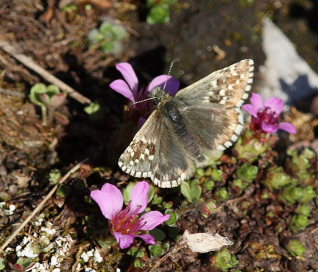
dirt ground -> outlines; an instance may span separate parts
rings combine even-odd
[[[89,196],[89,192],[109,181],[122,189],[131,181],[138,180],[122,172],[117,165],[118,157],[129,143],[136,130],[135,124],[127,119],[127,100],[109,88],[109,83],[121,77],[114,65],[119,62],[129,61],[137,72],[141,85],[145,86],[153,77],[168,72],[171,61],[178,60],[170,73],[180,80],[183,88],[211,72],[246,58],[253,58],[256,66],[255,82],[260,80],[258,70],[265,58],[261,45],[262,18],[270,17],[295,44],[298,53],[318,72],[318,40],[317,1],[301,0],[218,0],[178,0],[170,9],[170,22],[150,25],[146,22],[147,10],[145,1],[77,0],[50,0],[46,1],[0,0],[0,203],[7,205],[7,210],[0,208],[0,246],[34,209],[56,184],[55,173],[65,174],[78,163],[84,160],[79,170],[72,174],[0,256],[0,271],[117,271],[149,271],[153,265],[160,263],[156,271],[313,271],[318,271],[318,204],[316,196],[307,203],[311,210],[307,227],[300,231],[291,231],[290,224],[302,202],[288,203],[281,198],[283,188],[276,190],[269,189],[264,181],[271,179],[273,167],[283,167],[285,172],[302,187],[310,186],[317,192],[318,172],[317,155],[304,159],[303,145],[294,157],[287,153],[288,147],[297,145],[303,139],[272,136],[270,146],[265,154],[253,162],[239,158],[237,147],[226,152],[215,165],[195,174],[203,188],[210,179],[214,168],[222,171],[222,178],[215,181],[213,190],[203,189],[202,198],[207,202],[214,198],[220,209],[208,216],[203,216],[198,206],[187,202],[178,189],[162,189],[155,192],[179,216],[175,225],[158,227],[165,237],[158,244],[168,246],[168,250],[160,256],[153,256],[145,243],[137,241],[131,250],[121,250],[110,233],[107,222]],[[32,104],[29,98],[30,88],[37,83],[51,83],[2,50],[1,42],[5,42],[87,98],[101,106],[96,114],[87,114],[84,109],[87,104],[68,96],[65,104],[54,111],[54,120],[45,126],[41,117],[41,107]],[[177,244],[177,236],[187,229],[191,232],[204,232],[219,233],[235,243],[227,249],[237,260],[236,266],[220,269],[216,264],[216,252],[199,254],[185,248],[161,260]],[[128,34],[119,53],[109,53],[89,44],[87,36],[90,30],[99,26],[104,21],[123,26]],[[232,186],[232,181],[238,178],[238,169],[246,162],[259,168],[257,175],[243,192]],[[23,241],[34,241],[39,253],[36,257],[19,255],[17,247],[23,247]],[[292,238],[301,241],[307,251],[300,256],[293,256],[286,246]],[[221,188],[226,188],[230,198],[223,200],[217,196]],[[88,251],[100,253],[102,260],[92,257],[85,260]],[[294,161],[306,159],[308,165],[302,169]],[[47,270],[41,270],[35,265],[49,263]],[[52,263],[54,255],[60,262],[57,270]],[[317,132],[313,125],[310,130]]]

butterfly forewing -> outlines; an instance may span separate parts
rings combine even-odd
[[[174,187],[179,185],[181,181],[191,177],[196,167],[201,167],[207,165],[209,158],[215,150],[223,150],[232,145],[237,139],[243,127],[243,118],[240,108],[250,92],[253,75],[253,60],[243,60],[226,68],[214,72],[195,83],[179,91],[175,97],[166,97],[158,103],[158,107],[150,116],[144,125],[138,132],[129,146],[120,157],[119,164],[123,171],[133,176],[140,177],[148,177],[160,187]]]
[[[223,69],[214,72],[189,86],[179,91],[176,95],[176,97],[187,101],[191,104],[196,103],[198,99],[202,100],[202,103],[209,104],[211,103],[223,105],[227,107],[234,107],[232,106],[240,107],[248,96],[248,92],[250,91],[253,78],[253,73],[254,69],[253,60],[249,59],[246,59]]]

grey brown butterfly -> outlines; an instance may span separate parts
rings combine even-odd
[[[248,97],[253,79],[253,60],[246,59],[220,70],[214,72],[180,91],[173,98],[162,87],[156,87],[151,94],[155,99],[156,108],[135,136],[130,144],[120,157],[118,164],[124,172],[136,177],[150,178],[157,186],[165,188],[176,187],[184,180],[190,178],[197,167],[208,166],[210,158],[216,150],[223,150],[231,146],[237,139],[242,130],[244,122],[242,113],[240,109],[244,101]]]

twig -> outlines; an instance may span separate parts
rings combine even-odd
[[[37,73],[49,82],[57,86],[64,91],[70,96],[74,99],[83,104],[90,103],[92,103],[90,99],[82,95],[76,91],[71,87],[60,80],[46,70],[41,67],[30,58],[23,54],[17,52],[17,50],[12,46],[8,43],[4,41],[0,41],[0,49],[1,49],[13,57],[20,62],[33,71]]]
[[[155,265],[153,267],[152,266],[148,272],[153,272],[158,271],[157,268],[168,258],[172,255],[175,254],[182,249],[186,247],[187,247],[186,243],[185,243],[181,241],[180,243],[176,244],[174,248],[169,252],[157,261]]]
[[[65,174],[46,196],[33,211],[21,224],[10,236],[1,247],[0,249],[0,253],[4,250],[19,233],[29,222],[42,208],[44,205],[51,197],[58,188],[60,184],[61,184],[66,180],[67,180],[70,175],[77,171],[80,167],[87,159],[86,159],[76,165]]]

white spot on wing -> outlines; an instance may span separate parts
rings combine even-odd
[[[244,93],[242,97],[242,99],[247,99],[248,98],[248,94],[246,93]]]
[[[235,130],[235,132],[238,136],[240,134],[243,128],[243,126],[239,124]]]
[[[169,181],[164,181],[161,183],[161,187],[164,188],[171,188],[171,182]],[[174,182],[176,182],[175,179]]]
[[[235,142],[238,138],[239,137],[235,134],[233,134],[231,138],[231,141]]]
[[[241,107],[244,102],[245,101],[241,100],[236,103],[236,107]]]
[[[229,147],[232,145],[232,142],[228,141],[227,140],[224,144],[224,146]]]
[[[225,147],[223,145],[219,145],[218,147],[217,145],[217,150],[221,150],[221,151],[225,150]]]
[[[175,187],[179,185],[178,181],[175,180],[171,181],[172,188],[173,187]]]

